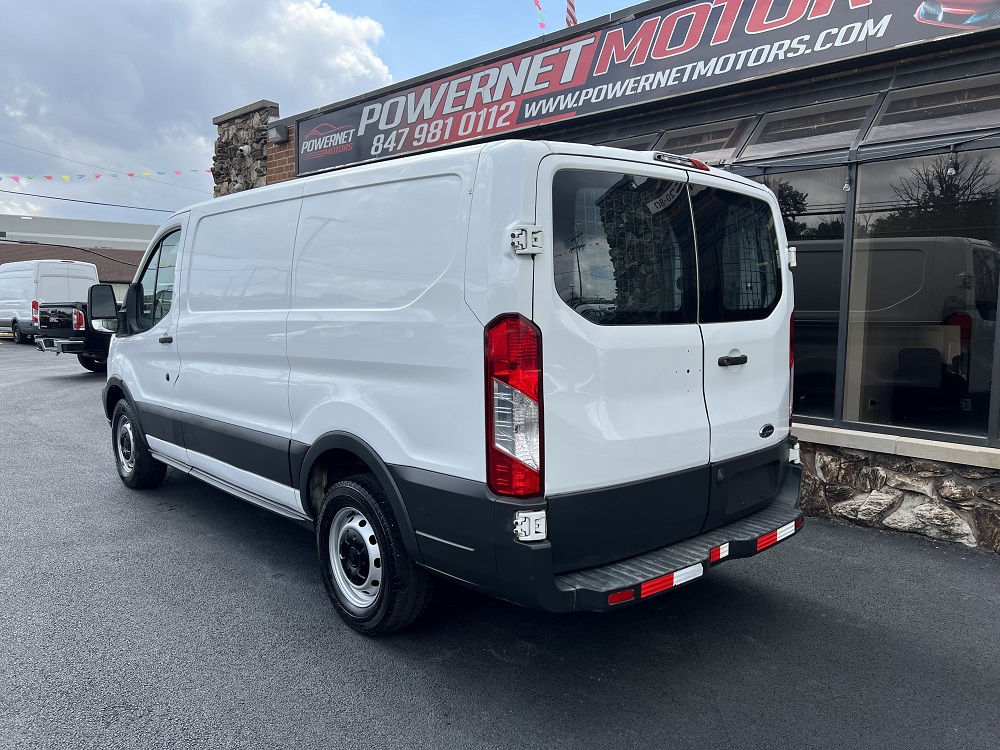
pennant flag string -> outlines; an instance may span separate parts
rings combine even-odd
[[[0,175],[0,180],[9,179],[19,184],[23,181],[31,181],[40,177],[47,182],[55,184],[57,178],[67,183],[87,180],[88,178],[96,180],[101,178],[106,173],[78,174],[74,175]],[[177,169],[171,170],[155,171],[155,174],[162,176],[166,175],[183,176],[186,172],[195,173],[211,173],[212,169],[196,169],[182,170]],[[107,173],[110,178],[117,179],[122,173],[130,178],[143,177],[151,177],[154,172],[149,170],[140,172],[116,173]]]
[[[543,30],[547,27],[544,21],[544,11],[541,4],[540,0],[534,0],[534,5],[537,10],[539,28]]]

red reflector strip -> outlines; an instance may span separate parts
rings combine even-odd
[[[794,534],[797,528],[797,522],[793,521],[761,537],[757,541],[757,552],[761,551]]]
[[[710,550],[710,562],[716,562],[725,558],[729,555],[729,543],[725,543],[725,544],[715,547]]]
[[[634,599],[634,590],[630,589],[613,593],[608,596],[608,604],[611,605],[628,601]]]
[[[802,528],[804,520],[801,516],[800,518],[799,517],[795,522],[795,526],[796,530],[800,530]]]
[[[642,584],[640,594],[643,598],[677,586],[681,584],[699,577],[703,574],[703,567],[701,563],[696,564],[649,581]]]

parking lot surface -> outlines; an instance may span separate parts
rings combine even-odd
[[[1000,720],[1000,556],[918,537],[869,531],[808,518],[803,532],[763,555],[714,568],[705,578],[640,606],[604,615],[550,615],[528,610],[443,585],[427,615],[407,630],[379,640],[357,635],[336,618],[321,582],[312,531],[231,497],[172,470],[157,490],[130,492],[117,478],[99,395],[105,378],[84,371],[73,357],[49,355],[0,339],[0,748],[473,748],[688,747],[901,748],[996,747]]]

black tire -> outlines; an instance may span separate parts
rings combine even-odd
[[[27,343],[27,338],[22,332],[16,320],[11,323],[12,328],[13,340],[15,344],[23,344]]]
[[[317,516],[317,542],[323,579],[332,602],[339,615],[353,630],[370,635],[389,633],[410,624],[427,609],[433,590],[433,577],[415,564],[406,551],[399,529],[382,487],[371,474],[361,474],[335,483],[327,493]]]
[[[107,372],[107,362],[106,358],[99,358],[83,354],[78,354],[77,357],[80,364],[86,369],[92,372],[99,373]]]
[[[164,478],[167,466],[152,457],[141,433],[133,409],[124,397],[116,403],[112,418],[112,446],[117,470],[122,481],[126,486],[136,489],[150,488],[159,485]]]

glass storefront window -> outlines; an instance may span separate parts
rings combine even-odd
[[[669,131],[655,146],[655,150],[699,159],[711,165],[719,165],[731,160],[733,155],[743,140],[753,122],[753,118],[713,123],[708,125]]]
[[[659,133],[647,134],[598,143],[597,145],[640,151],[644,151],[651,150],[654,143],[659,137]]]
[[[850,148],[858,131],[865,121],[871,106],[876,99],[874,95],[771,113],[764,117],[745,148],[739,157],[739,161],[754,160],[788,154]]]
[[[796,354],[793,410],[795,415],[833,418],[838,328],[839,323],[845,208],[847,195],[842,187],[847,175],[846,166],[766,175],[757,179],[776,193],[789,243],[797,248],[797,265],[794,271],[795,295],[795,340]]]
[[[866,143],[986,128],[994,129],[1000,127],[1000,76],[992,75],[975,78],[962,82],[949,82],[895,91],[889,94],[867,137]]]
[[[863,164],[859,167],[846,360],[844,420],[984,436],[988,426],[1000,260],[1000,150],[983,150]]]

